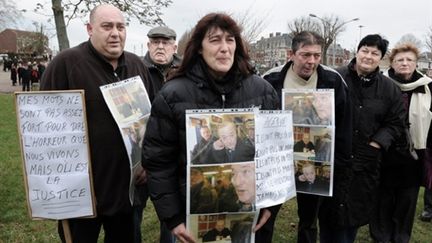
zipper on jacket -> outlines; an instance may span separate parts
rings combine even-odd
[[[225,94],[221,94],[222,102],[222,108],[225,108],[225,103],[226,99]]]
[[[115,71],[113,72],[115,77],[116,77],[117,81],[121,81],[116,72]]]

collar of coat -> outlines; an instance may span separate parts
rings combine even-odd
[[[109,61],[108,59],[107,59],[95,49],[90,40],[90,38],[87,43],[90,51],[94,56],[106,65],[113,69],[113,67]],[[125,51],[123,51],[123,52],[119,58],[118,57],[118,62],[117,69],[122,68],[126,66],[125,55]]]

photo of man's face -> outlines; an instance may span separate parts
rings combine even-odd
[[[210,129],[206,126],[204,126],[200,128],[200,134],[202,138],[206,141],[210,141],[208,140],[210,139],[212,134],[211,133]]]
[[[235,124],[231,123],[227,123],[227,124],[223,126],[218,129],[218,133],[219,137],[225,148],[234,150],[237,142],[237,136]]]
[[[306,181],[311,182],[309,183],[314,183],[316,175],[315,168],[313,165],[306,165],[308,166],[304,166],[302,170],[303,174],[306,179]]]
[[[324,121],[327,121],[331,119],[332,113],[331,105],[332,103],[331,96],[327,93],[314,93],[314,98],[312,103],[317,114],[320,119]]]
[[[245,164],[234,164],[231,166],[232,172],[232,183],[235,188],[239,201],[247,204],[251,204],[255,202],[255,163],[247,163]]]

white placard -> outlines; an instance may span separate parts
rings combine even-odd
[[[105,85],[100,87],[102,93],[105,101],[118,126],[119,130],[122,135],[124,144],[129,157],[131,174],[129,186],[129,199],[132,206],[134,201],[135,183],[135,176],[141,169],[141,163],[142,143],[147,122],[150,115],[151,105],[148,95],[143,82],[139,75],[121,81]]]
[[[292,198],[296,195],[294,176],[293,151],[292,114],[290,111],[262,111],[255,116],[256,131],[255,138],[255,143],[256,151],[255,155],[256,171],[256,200],[257,208],[269,207],[273,205],[280,204]]]
[[[17,115],[17,124],[19,132],[23,162],[29,211],[32,218],[63,219],[94,216],[95,210],[92,197],[93,193],[91,178],[87,129],[83,91],[49,91],[45,92],[15,92],[15,100]]]

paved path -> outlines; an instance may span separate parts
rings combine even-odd
[[[10,71],[6,72],[5,73],[1,67],[0,71],[0,93],[12,93],[15,91],[20,91],[22,90],[22,86],[20,86],[17,84],[16,86],[12,86],[12,82],[10,79]],[[2,68],[2,65],[0,65],[1,66]]]

